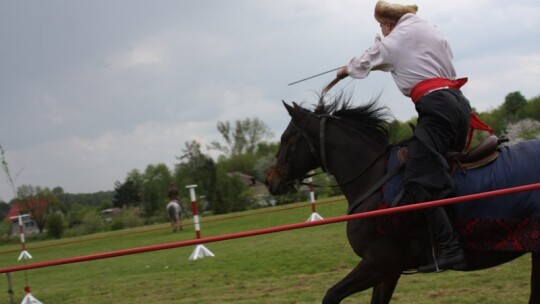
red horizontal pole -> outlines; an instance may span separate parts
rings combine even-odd
[[[474,194],[415,204],[349,215],[340,216],[309,222],[304,222],[273,227],[241,232],[176,242],[108,252],[55,260],[41,262],[23,265],[0,268],[0,273],[7,273],[53,266],[115,257],[181,247],[247,237],[303,228],[329,224],[357,219],[389,215],[433,207],[459,203],[471,200],[476,200],[495,196],[540,189],[540,183],[532,184]]]

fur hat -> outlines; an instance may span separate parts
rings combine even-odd
[[[404,14],[411,13],[416,14],[418,7],[417,5],[408,5],[394,4],[388,3],[384,1],[377,1],[375,8],[375,18],[379,23],[388,22],[392,22],[396,23]]]

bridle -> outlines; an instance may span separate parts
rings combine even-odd
[[[328,114],[315,114],[309,111],[300,126],[291,121],[291,124],[297,132],[293,136],[299,137],[300,136],[304,138],[307,144],[313,158],[316,159],[323,172],[331,174],[328,171],[326,161],[326,150],[325,150],[326,140],[325,130],[326,124],[326,120],[331,117],[331,118],[340,119],[339,117]],[[290,178],[288,173],[289,171],[289,163],[281,160],[286,157],[280,152],[276,157],[277,163],[274,167],[283,178],[283,183],[294,186],[306,185],[306,183],[302,181],[308,178],[319,174],[321,173],[308,174],[295,178]],[[318,153],[315,146],[309,136],[304,131],[311,116],[320,119],[320,138],[319,142],[321,149]],[[296,143],[291,149],[294,151]],[[284,151],[288,153],[288,146]]]
[[[367,166],[360,171],[351,178],[345,182],[332,185],[320,185],[304,182],[305,179],[318,175],[322,173],[332,174],[329,170],[327,163],[326,146],[326,123],[329,118],[338,120],[342,118],[329,114],[316,114],[312,112],[309,112],[304,119],[300,126],[296,125],[294,122],[291,122],[295,128],[299,136],[301,136],[305,139],[311,154],[317,161],[323,172],[310,174],[306,174],[300,177],[293,179],[286,177],[283,181],[285,184],[298,186],[303,185],[310,185],[316,187],[340,187],[352,183],[363,175],[382,157],[386,154],[390,146],[387,146],[378,153],[377,156],[370,161]],[[318,153],[310,137],[306,134],[305,129],[309,120],[312,116],[320,120],[319,125],[319,151]],[[288,172],[288,168],[283,168],[283,165],[279,164],[278,170],[283,170]]]
[[[328,118],[340,119],[340,117],[327,114],[317,115],[310,112],[304,120],[301,128],[292,123],[300,135],[305,138],[312,154],[319,163],[324,172],[330,174],[326,161],[326,123]],[[385,147],[361,170],[351,178],[345,182],[339,183],[334,185],[326,186],[317,185],[310,183],[303,182],[303,180],[318,174],[307,174],[300,178],[292,180],[285,178],[283,182],[289,185],[304,185],[320,187],[341,187],[350,184],[365,174],[369,170],[384,156],[388,154],[388,152],[392,146],[390,145],[385,145]],[[400,172],[404,166],[402,162],[400,165],[387,171],[384,176],[372,184],[364,193],[349,204],[348,214],[354,213],[359,206],[363,202],[372,195],[394,176]],[[311,140],[304,130],[308,120],[312,116],[320,119],[319,137],[320,147],[320,153],[317,153]],[[401,198],[402,193],[400,193],[399,198]],[[396,202],[392,202],[393,206]]]

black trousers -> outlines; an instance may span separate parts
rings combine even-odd
[[[464,148],[466,142],[469,125],[471,108],[469,102],[458,89],[442,89],[430,93],[421,98],[416,104],[416,110],[418,114],[418,122],[408,146],[409,154],[405,170],[404,181],[405,189],[415,202],[423,202],[450,197],[455,194],[455,186],[444,156],[448,152],[461,152]]]

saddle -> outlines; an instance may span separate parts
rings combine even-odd
[[[510,140],[504,136],[498,137],[494,135],[490,135],[484,139],[476,146],[466,152],[448,152],[445,157],[453,173],[457,167],[458,168],[464,170],[478,168],[486,165],[496,160],[499,155],[498,147],[503,143]],[[398,158],[401,164],[407,163],[408,155],[408,147],[403,147],[398,150]]]

